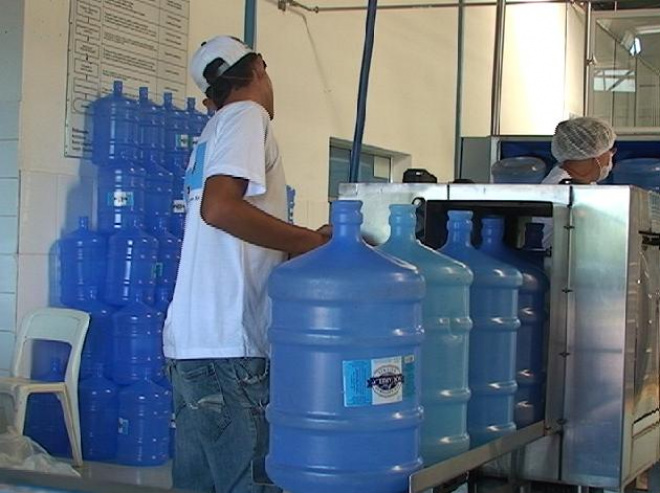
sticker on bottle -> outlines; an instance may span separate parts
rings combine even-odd
[[[415,381],[414,377],[415,363],[414,355],[390,357],[366,360],[350,360],[342,362],[343,374],[344,407],[354,407],[389,404],[399,402],[406,398],[413,396],[415,392]]]
[[[189,149],[189,135],[187,134],[177,134],[176,137],[176,148],[180,150],[187,149]]]
[[[119,422],[118,433],[121,435],[128,435],[129,431],[129,420],[124,418],[118,417]]]
[[[107,198],[107,205],[114,207],[128,207],[133,206],[134,202],[133,197],[133,192],[128,192],[120,190],[116,190],[108,193]]]
[[[176,214],[184,214],[186,211],[186,205],[185,200],[180,199],[176,199],[174,200],[173,201],[173,213]]]

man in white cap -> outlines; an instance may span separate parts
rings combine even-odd
[[[248,493],[278,490],[254,484],[253,474],[263,470],[263,461],[268,448],[268,426],[263,412],[269,400],[269,347],[265,333],[271,318],[266,282],[271,271],[289,255],[301,254],[324,244],[328,234],[288,224],[285,180],[279,151],[271,126],[274,110],[273,88],[263,58],[237,39],[220,35],[203,44],[193,55],[190,65],[190,75],[217,110],[204,129],[192,154],[185,178],[187,208],[185,231],[177,283],[164,328],[164,353],[168,360],[168,372],[173,383],[176,419],[176,450],[173,468],[173,487],[219,493]]]
[[[616,135],[609,123],[593,117],[582,117],[560,122],[557,126],[551,144],[551,150],[558,163],[541,183],[548,184],[557,184],[563,182],[569,182],[579,184],[597,183],[608,177],[613,165],[612,159],[616,151],[614,147]]]

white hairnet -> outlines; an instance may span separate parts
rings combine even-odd
[[[552,140],[551,149],[553,155],[560,163],[569,160],[581,160],[596,157],[611,149],[617,136],[608,122],[592,117],[581,117],[560,122],[557,126]]]

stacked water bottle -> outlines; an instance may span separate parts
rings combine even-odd
[[[171,388],[164,374],[164,357],[162,353],[162,328],[166,311],[173,294],[180,255],[185,213],[183,179],[192,144],[202,130],[209,117],[196,111],[194,98],[189,98],[186,111],[174,107],[171,93],[165,93],[162,106],[150,102],[147,87],[140,87],[137,101],[122,95],[122,82],[115,81],[112,93],[91,104],[93,128],[92,162],[98,166],[98,231],[91,231],[89,217],[80,217],[78,229],[60,240],[61,300],[64,305],[91,313],[91,322],[82,355],[79,390],[83,456],[87,460],[110,460],[129,465],[155,465],[165,462],[173,451],[173,430]],[[36,345],[32,374],[34,378],[61,380],[69,351],[52,343]],[[28,420],[34,430],[33,439],[51,444],[47,449],[54,454],[66,453],[68,443],[64,429],[51,415],[43,416],[35,407]]]
[[[267,413],[271,428],[271,445],[265,468],[275,484],[290,492],[398,493],[407,489],[409,475],[423,465],[428,466],[484,444],[544,418],[542,349],[545,319],[544,306],[548,283],[542,270],[524,259],[531,258],[538,262],[539,225],[529,225],[525,252],[504,246],[505,217],[493,216],[481,219],[481,248],[472,246],[473,211],[449,210],[448,240],[439,253],[423,245],[415,238],[416,218],[414,205],[390,205],[390,238],[374,252],[360,237],[360,201],[337,201],[332,204],[333,239],[326,245],[276,268],[269,281],[269,293],[273,302],[273,321],[268,335],[271,343],[271,398]]]

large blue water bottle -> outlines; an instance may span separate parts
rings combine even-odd
[[[98,176],[98,231],[105,234],[111,234],[136,222],[141,225],[144,223],[145,207],[145,188],[146,172],[144,168],[136,166],[129,162],[113,162],[112,164],[100,169]]]
[[[171,392],[159,386],[144,377],[139,381],[121,390],[119,394],[119,409],[117,451],[116,461],[120,464],[135,466],[153,466],[165,463],[169,457],[169,429],[171,414]]]
[[[413,267],[378,253],[362,241],[360,234],[360,201],[335,201],[332,205],[333,238],[328,244],[282,265],[274,270],[269,281],[269,294],[272,299],[272,325],[269,331],[272,353],[271,400],[266,412],[270,427],[270,449],[266,461],[267,473],[277,485],[293,493],[399,493],[407,490],[409,476],[423,464],[419,452],[419,431],[422,419],[420,400],[420,354],[423,337],[421,304],[424,294],[424,280]]]
[[[142,302],[142,293],[137,289],[133,295],[131,303],[113,315],[113,359],[112,378],[115,383],[125,385],[133,383],[146,377],[155,380],[162,379],[164,367],[164,359],[162,351],[162,330],[163,318],[161,313]]]
[[[173,175],[173,188],[171,212],[169,227],[171,233],[175,235],[178,239],[183,239],[183,237],[185,226],[186,206],[185,191],[185,168],[169,168]]]
[[[521,256],[538,268],[544,271],[544,264],[546,256],[545,250],[543,246],[544,230],[545,225],[541,223],[526,223],[524,237],[524,242],[521,253]]]
[[[467,406],[470,395],[468,387],[468,366],[469,334],[472,324],[469,314],[469,292],[473,277],[471,271],[464,265],[421,244],[415,237],[416,218],[414,205],[391,205],[389,222],[391,230],[390,238],[378,249],[383,252],[392,255],[417,267],[426,280],[426,295],[423,302],[425,340],[422,347],[422,404],[424,408],[424,420],[421,430],[421,452],[426,465],[430,465],[469,450],[469,437],[467,431]]]
[[[174,407],[174,403],[173,399],[170,399],[170,408],[171,416],[170,414],[169,435],[169,454],[170,458],[174,458],[175,452],[176,419]],[[156,384],[172,393],[173,389],[172,385],[170,381],[167,377],[162,378],[162,379],[155,382]]]
[[[501,159],[491,166],[491,172],[494,183],[519,183],[536,184],[541,183],[546,174],[547,168],[546,164],[542,159],[530,156],[520,156]]]
[[[107,256],[107,239],[102,235],[91,231],[89,227],[89,218],[85,216],[80,216],[78,229],[60,239],[59,244],[61,283],[60,301],[66,306],[86,299],[91,287],[99,293],[105,283]]]
[[[522,259],[515,250],[509,248],[503,243],[504,229],[504,218],[497,216],[482,218],[482,241],[481,250],[489,255],[518,269],[522,275],[523,281],[519,291],[518,304],[519,309],[518,314],[521,324],[517,333],[516,366],[516,377],[518,386],[514,416],[517,427],[521,428],[543,419],[544,413],[544,383],[545,379],[543,369],[544,330],[546,320],[545,299],[549,284],[544,272]]]
[[[108,248],[108,264],[105,295],[105,302],[122,307],[135,298],[134,294],[139,291],[143,300],[149,304],[153,304],[156,284],[158,249],[158,244],[157,240],[140,229],[138,221],[135,220],[129,227],[121,230],[110,237]]]
[[[157,274],[156,283],[156,289],[161,298],[165,296],[171,301],[173,294],[181,255],[182,241],[178,238],[168,231],[169,223],[168,218],[160,217],[154,227],[148,231],[158,242]],[[166,293],[161,292],[165,289]]]
[[[469,385],[472,395],[468,408],[468,428],[472,447],[477,447],[515,430],[514,415],[514,404],[517,387],[516,380],[516,337],[520,322],[518,318],[518,292],[523,276],[514,268],[502,263],[475,249],[471,243],[472,211],[449,211],[447,243],[440,249],[443,253],[466,264],[473,271],[474,279],[470,293],[470,315],[474,324],[470,337],[469,368]]]
[[[143,164],[147,175],[145,181],[145,224],[147,229],[155,228],[162,217],[168,224],[172,212],[173,190],[174,177],[172,173],[163,167],[152,162],[147,162]]]
[[[61,403],[54,394],[31,394],[28,399],[24,434],[38,443],[50,454],[56,456],[70,456],[70,445],[66,429]],[[60,382],[64,380],[66,364],[63,365],[60,359],[55,357],[50,360],[50,370],[39,379],[45,382]]]
[[[165,135],[165,118],[163,109],[150,100],[147,87],[139,87],[138,114],[139,118],[138,122],[139,132],[138,142],[139,160],[141,163],[150,162],[159,165],[163,163],[164,157]]]
[[[204,128],[209,119],[209,116],[196,110],[195,105],[195,98],[189,97],[187,100],[187,106],[186,111],[188,119],[188,131],[189,135],[188,146],[190,151],[196,143]]]
[[[118,402],[118,388],[114,383],[104,378],[104,369],[103,364],[96,364],[90,377],[80,382],[78,389],[79,395],[80,425],[83,457],[87,460],[105,460],[112,459],[116,456],[117,440]]]
[[[93,120],[92,155],[92,163],[99,165],[106,165],[118,160],[134,161],[137,157],[137,144],[139,132],[138,127],[138,107],[135,101],[123,96],[123,86],[121,81],[114,81],[112,93],[93,102],[90,108]]]
[[[173,103],[173,96],[171,92],[165,92],[163,96],[163,107],[165,122],[165,154],[166,168],[171,169],[178,168],[183,169],[187,166],[190,151],[189,138],[189,131],[188,116],[186,112],[178,109]]]
[[[90,321],[82,351],[79,375],[81,380],[92,376],[95,366],[99,365],[103,369],[112,362],[112,356],[110,352],[112,340],[112,317],[113,309],[99,300],[97,296],[97,292],[95,288],[90,288],[85,300],[75,302],[67,305],[72,308],[86,312],[90,315]]]
[[[660,192],[660,159],[654,158],[635,158],[631,159],[618,160],[612,172],[614,184],[634,185],[646,189]]]

